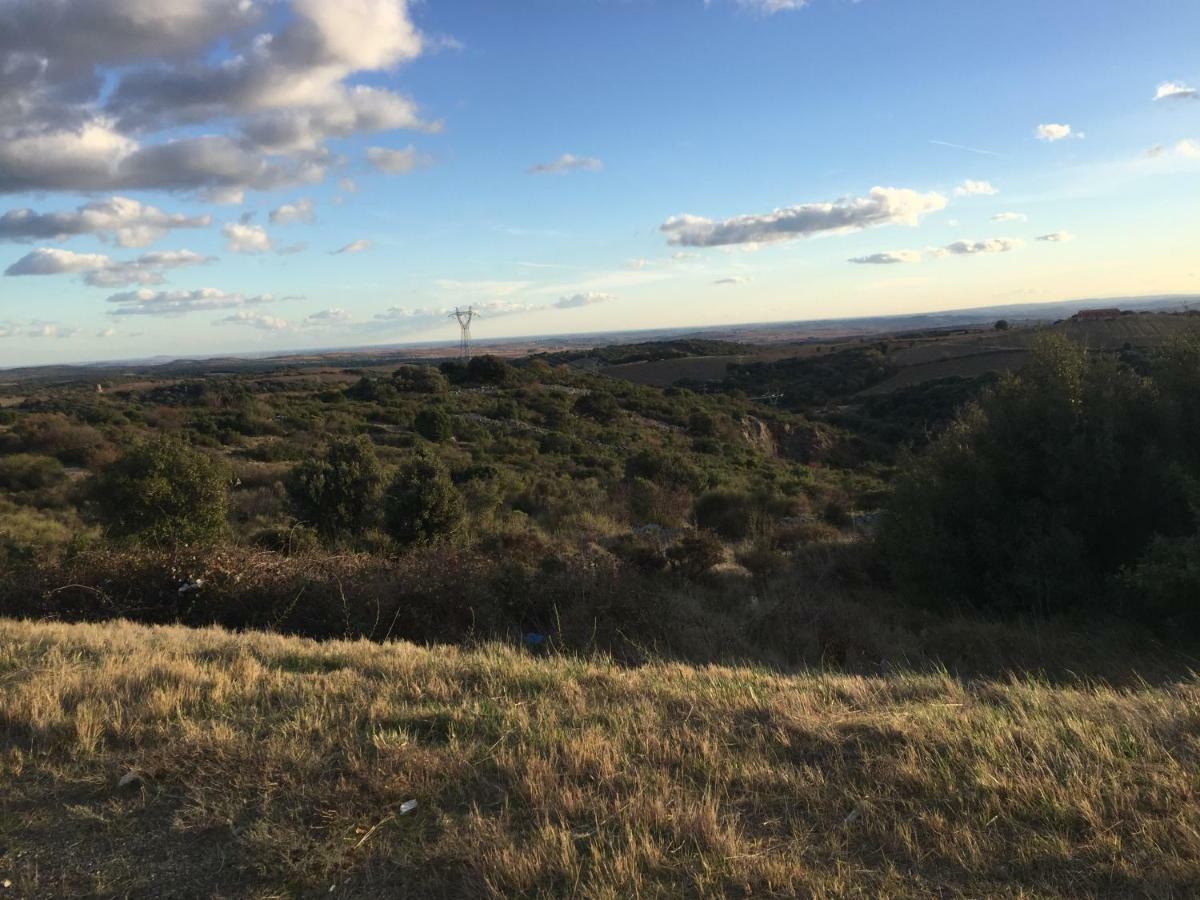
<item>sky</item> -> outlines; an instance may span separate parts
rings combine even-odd
[[[1003,5],[941,0],[0,0],[0,366],[352,346],[457,338],[452,309],[473,305],[477,338],[883,315],[1064,299],[1200,292],[1200,4],[1171,0],[1097,4],[1092,0],[1011,0]]]

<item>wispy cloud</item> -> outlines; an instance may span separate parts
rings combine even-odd
[[[363,252],[369,249],[372,245],[371,241],[366,239],[359,239],[345,245],[334,251],[332,251],[332,255],[355,254]]]
[[[565,174],[578,171],[593,172],[600,172],[603,168],[603,162],[599,159],[592,157],[579,157],[567,152],[554,161],[534,165],[528,170],[532,174]]]
[[[931,139],[929,143],[936,145],[959,150],[976,154],[997,157],[1003,157],[1005,154],[990,150],[944,141]]]
[[[873,265],[888,265],[916,263],[921,261],[922,255],[919,251],[901,250],[899,251],[886,251],[852,258],[848,261],[856,264]]]
[[[402,149],[393,149],[381,147],[371,147],[366,150],[366,157],[370,164],[378,171],[390,174],[406,174],[433,164],[433,158],[419,152],[411,145]]]

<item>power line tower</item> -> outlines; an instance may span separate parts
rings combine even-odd
[[[478,317],[479,313],[469,306],[465,309],[457,308],[447,317],[457,319],[461,329],[460,352],[460,357],[463,362],[469,361],[471,350],[471,324],[474,318]]]

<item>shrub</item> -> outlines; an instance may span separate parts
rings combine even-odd
[[[480,384],[487,384],[501,386],[512,383],[514,373],[511,365],[496,356],[490,355],[482,355],[471,358],[467,365],[466,373],[468,380]]]
[[[614,397],[606,392],[593,391],[581,396],[575,402],[573,407],[575,414],[603,423],[609,422],[620,414],[620,407]]]
[[[56,458],[27,454],[15,454],[0,457],[0,489],[15,492],[35,490],[51,487],[61,483],[66,477],[62,464]]]
[[[724,548],[720,541],[713,533],[705,531],[688,533],[667,550],[666,554],[672,565],[679,572],[688,578],[699,578],[709,573],[712,568],[724,561],[725,557]]]
[[[394,371],[391,377],[394,386],[399,392],[408,393],[442,394],[447,392],[449,388],[448,380],[442,372],[430,366],[403,365]]]
[[[226,533],[229,473],[222,462],[173,438],[161,438],[133,446],[98,476],[92,486],[91,495],[100,519],[112,536],[158,546],[210,542]]]
[[[418,434],[432,442],[439,443],[449,440],[453,433],[452,420],[444,409],[435,406],[421,409],[417,414],[414,420],[414,427]]]
[[[383,474],[374,446],[365,435],[335,439],[313,457],[295,468],[288,479],[287,488],[302,518],[311,523],[325,539],[357,533],[369,525],[377,516],[377,505],[383,485]]]
[[[462,526],[465,515],[465,507],[463,499],[453,484],[445,467],[433,457],[422,454],[402,466],[388,486],[384,502],[386,527],[390,536],[403,545],[429,542],[456,533]]]
[[[695,515],[697,526],[704,529],[713,531],[727,540],[741,540],[749,536],[752,530],[756,516],[753,501],[747,494],[730,491],[711,491],[700,497],[695,506]]]
[[[1096,611],[1116,608],[1115,574],[1139,559],[1155,534],[1173,538],[1192,532],[1194,524],[1180,467],[1173,460],[1154,385],[1108,356],[1086,351],[1060,337],[1041,341],[1021,377],[1008,377],[906,469],[890,503],[880,534],[881,547],[901,588],[914,597],[981,604],[1012,611],[1053,612],[1084,605]],[[1183,380],[1194,397],[1198,386],[1195,379]]]

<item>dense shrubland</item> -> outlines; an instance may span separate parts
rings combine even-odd
[[[10,387],[0,427],[0,612],[91,620],[123,615],[148,621],[277,629],[312,636],[404,637],[432,641],[535,635],[555,646],[605,650],[636,659],[658,650],[694,659],[754,658],[780,665],[822,661],[872,668],[902,656],[972,664],[934,637],[948,607],[976,617],[1063,616],[1092,626],[1117,616],[1159,630],[1188,619],[1200,582],[1200,548],[1195,511],[1200,454],[1200,349],[1183,343],[1160,352],[1102,354],[1051,339],[1020,377],[947,380],[876,398],[855,395],[891,372],[883,349],[872,345],[735,371],[723,390],[657,389],[592,375],[552,357],[359,370],[315,369],[117,383],[101,395],[85,384]]]

